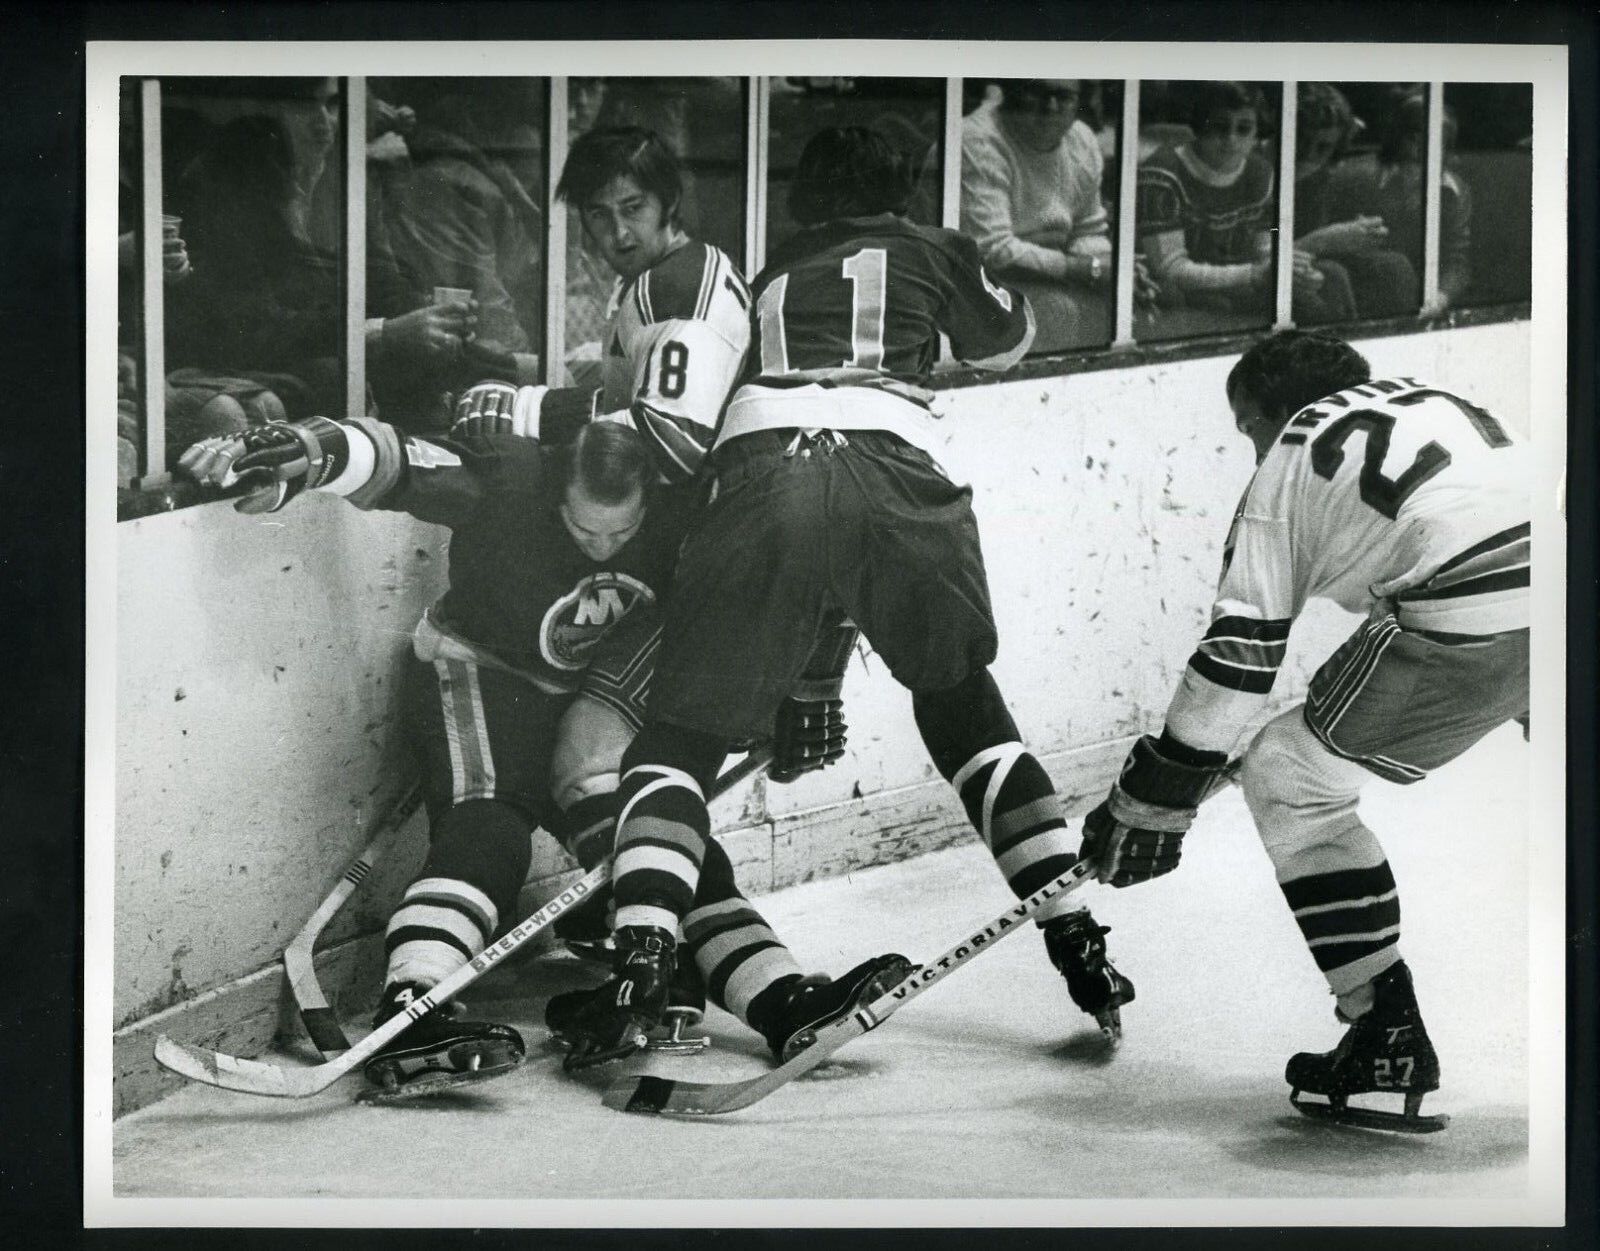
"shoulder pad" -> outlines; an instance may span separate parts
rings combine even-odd
[[[702,319],[706,316],[721,266],[721,254],[717,249],[697,241],[692,241],[678,249],[640,276],[634,284],[632,295],[641,323]]]

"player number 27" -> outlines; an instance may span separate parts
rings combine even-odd
[[[1412,464],[1394,479],[1383,472],[1396,422],[1394,415],[1373,409],[1359,409],[1337,418],[1316,438],[1311,448],[1312,467],[1319,476],[1330,481],[1344,462],[1344,444],[1358,429],[1366,433],[1364,458],[1358,481],[1360,496],[1365,503],[1393,521],[1401,507],[1412,494],[1451,463],[1451,453],[1435,441],[1430,441],[1418,450]],[[1492,448],[1509,446],[1511,441],[1497,421],[1484,410],[1444,391],[1420,389],[1388,400],[1392,406],[1410,407],[1429,399],[1441,399],[1453,405],[1466,418],[1477,434]]]
[[[868,247],[842,260],[841,277],[852,284],[851,340],[852,354],[843,364],[848,367],[877,370],[882,367],[884,355],[884,317],[887,283],[887,253],[885,249]],[[789,275],[785,273],[764,290],[757,305],[761,345],[762,372],[770,375],[786,373],[790,371],[785,333],[783,306]]]

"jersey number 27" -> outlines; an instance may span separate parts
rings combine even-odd
[[[882,368],[884,355],[884,315],[887,287],[887,252],[884,248],[867,247],[842,260],[840,277],[852,283],[851,356],[841,363],[846,367],[877,370]],[[784,301],[790,274],[784,273],[768,286],[757,301],[762,374],[776,375],[790,372],[784,320]]]
[[[1360,497],[1365,503],[1393,521],[1408,497],[1452,462],[1450,452],[1434,440],[1427,443],[1417,453],[1411,465],[1396,478],[1389,478],[1383,471],[1397,417],[1376,409],[1359,409],[1338,417],[1316,438],[1311,448],[1311,464],[1318,476],[1331,481],[1344,461],[1344,444],[1358,429],[1366,432],[1365,454],[1358,482]],[[1494,417],[1481,408],[1447,392],[1424,388],[1387,399],[1390,406],[1408,408],[1432,397],[1447,401],[1466,417],[1475,431],[1492,449],[1509,446],[1511,441]]]

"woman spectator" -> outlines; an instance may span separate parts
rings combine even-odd
[[[1272,271],[1271,227],[1274,209],[1274,169],[1255,149],[1263,102],[1257,89],[1238,82],[1196,83],[1190,114],[1194,138],[1162,146],[1141,163],[1138,174],[1137,227],[1139,246],[1161,291],[1161,305],[1225,313],[1270,316]],[[1321,279],[1297,275],[1300,286],[1320,285]]]
[[[1081,83],[1064,79],[1001,80],[999,106],[980,105],[963,119],[961,227],[976,241],[988,269],[1025,292],[1035,309],[1038,325],[1035,352],[1108,341],[1112,248],[1101,190],[1104,159],[1094,134],[1078,117]]]

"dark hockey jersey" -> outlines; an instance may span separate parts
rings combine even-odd
[[[978,366],[1009,367],[1027,349],[1030,321],[1023,295],[988,278],[973,240],[955,231],[918,225],[890,213],[873,217],[833,221],[798,233],[776,251],[754,284],[759,352],[749,372],[758,378],[831,377],[857,385],[872,381],[864,373],[917,388],[926,381],[937,359],[940,333],[947,334],[956,358]]]
[[[452,440],[406,437],[381,422],[355,421],[378,447],[377,465],[370,483],[348,496],[358,507],[400,511],[451,528],[449,588],[418,626],[415,643],[419,659],[460,658],[519,673],[549,692],[571,692],[599,641],[627,612],[656,603],[670,582],[693,501],[686,489],[660,488],[654,494],[642,528],[609,561],[595,562],[581,551],[561,521],[559,486],[550,451],[535,441],[512,435],[481,435]]]
[[[896,414],[894,404],[858,404],[858,421],[841,425],[889,429],[916,444],[927,442],[914,428],[927,420],[928,392],[923,388],[938,358],[940,334],[947,335],[956,358],[980,368],[1006,369],[1020,359],[1033,339],[1034,323],[1025,296],[987,276],[974,241],[955,231],[918,225],[891,213],[830,222],[800,232],[775,251],[753,286],[757,345],[718,442],[786,421],[761,394],[808,386],[865,388],[916,405],[918,410]]]

